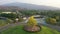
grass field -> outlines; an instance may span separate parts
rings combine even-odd
[[[44,26],[42,26],[42,30],[38,32],[33,33],[24,31],[23,28],[23,26],[21,25],[13,27],[12,27],[5,31],[1,32],[1,34],[60,34],[60,32],[57,31]]]
[[[0,20],[0,26],[2,26],[6,24],[7,22],[4,20]]]
[[[0,26],[3,26],[11,22],[10,19],[5,20],[1,20],[0,18]]]

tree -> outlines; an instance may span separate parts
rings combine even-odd
[[[60,22],[59,18],[60,20],[60,17],[58,16],[55,17],[58,22],[59,20]]]
[[[31,16],[28,21],[28,23],[27,21],[28,26],[36,26],[37,25],[37,21],[35,20],[33,16]]]
[[[47,18],[46,21],[47,23],[52,24],[56,24],[57,22],[55,18]]]
[[[19,22],[23,21],[22,15],[17,9],[16,14]]]
[[[27,24],[28,25],[24,27],[24,30],[31,32],[35,32],[40,31],[41,27],[37,26],[37,23],[33,16],[31,16],[28,21]]]
[[[51,18],[50,19],[50,23],[52,24],[56,24],[57,21],[55,20],[57,19]]]
[[[7,14],[3,13],[2,12],[1,17],[5,17],[13,20],[18,16],[15,14],[11,13]]]

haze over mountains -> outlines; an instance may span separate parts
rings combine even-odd
[[[3,8],[3,6],[6,7],[11,7],[9,8],[13,7],[18,8],[23,8],[31,10],[33,9],[38,10],[60,10],[60,8],[53,7],[49,6],[39,5],[30,4],[26,3],[21,3],[15,2],[17,3],[12,3],[1,5]],[[0,8],[1,8],[1,7],[0,6]]]

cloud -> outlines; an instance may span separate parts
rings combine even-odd
[[[0,0],[0,6],[2,4],[14,2],[14,0],[13,1],[11,0]]]

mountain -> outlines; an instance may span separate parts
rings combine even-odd
[[[0,6],[0,9],[3,10],[15,10],[15,9],[19,10],[23,10],[25,8],[20,8],[16,6]]]
[[[39,5],[30,4],[26,3],[21,3],[15,2],[17,3],[12,3],[1,5],[2,6],[10,7],[13,6],[20,8],[30,9],[28,10],[32,9],[41,10],[60,10],[60,8],[53,7],[49,6]]]

